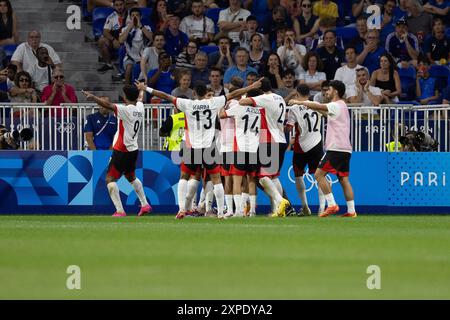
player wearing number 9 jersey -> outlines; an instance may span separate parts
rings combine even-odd
[[[311,215],[306,195],[306,187],[303,178],[306,165],[308,165],[308,173],[314,175],[321,159],[323,155],[322,136],[320,131],[321,121],[321,115],[319,112],[309,109],[302,105],[294,104],[289,110],[287,124],[288,131],[295,127],[295,136],[293,162],[293,166],[297,190],[302,203],[302,210],[299,216],[307,216]],[[297,88],[298,96],[298,100],[308,100],[310,93],[309,87],[305,84],[300,84]],[[319,215],[325,210],[325,199],[323,193],[319,187]]]
[[[176,108],[184,112],[186,117],[186,128],[185,132],[186,142],[186,146],[183,150],[183,162],[181,166],[181,176],[178,185],[178,193],[179,211],[176,218],[181,219],[186,215],[186,203],[190,203],[197,189],[199,183],[195,175],[200,168],[204,166],[212,181],[218,209],[218,218],[223,218],[224,198],[224,191],[220,174],[220,168],[215,160],[215,146],[213,142],[215,134],[215,124],[219,109],[225,106],[227,101],[240,96],[252,89],[260,86],[260,82],[256,82],[250,86],[245,88],[236,90],[224,96],[215,97],[206,99],[207,89],[206,84],[201,81],[194,82],[194,94],[195,100],[181,99],[147,87],[143,83],[135,82],[139,89],[144,89],[151,94],[155,96],[173,103]]]
[[[239,103],[245,106],[251,106],[261,108],[261,137],[259,151],[259,162],[260,167],[259,172],[260,182],[266,192],[272,199],[277,209],[272,216],[284,217],[286,208],[290,204],[287,200],[282,198],[283,190],[280,182],[277,177],[284,160],[284,154],[287,146],[284,131],[284,124],[286,112],[286,105],[284,99],[279,95],[272,93],[271,81],[267,78],[263,78],[261,82],[261,90],[265,93],[255,97],[248,97],[240,100]]]
[[[138,91],[134,86],[125,86],[123,90],[126,106],[113,104],[106,100],[101,99],[88,92],[83,92],[89,100],[93,100],[100,105],[110,110],[114,111],[118,119],[118,129],[114,138],[113,145],[113,152],[109,163],[106,180],[108,190],[117,211],[112,215],[118,217],[126,216],[121,202],[119,190],[116,181],[124,174],[127,179],[133,187],[141,203],[141,209],[138,215],[142,216],[151,212],[151,208],[146,199],[141,181],[135,175],[135,171],[138,154],[138,145],[137,141],[139,131],[142,126],[144,115],[144,106],[143,104],[144,90]]]

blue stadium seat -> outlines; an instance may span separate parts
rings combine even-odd
[[[214,24],[217,24],[219,18],[219,14],[221,10],[224,10],[221,8],[209,8],[206,12],[206,16],[211,19],[213,20]]]
[[[148,25],[152,26],[151,20],[152,8],[140,8],[141,14],[141,23],[144,25]],[[152,31],[154,31],[153,29]]]
[[[448,80],[450,76],[450,68],[444,65],[432,65],[430,68],[429,72],[431,77],[436,78],[436,88],[440,91],[442,91],[448,84]]]
[[[200,46],[199,50],[209,55],[210,54],[218,51],[219,49],[219,47],[217,46],[213,46],[203,45],[205,46]]]
[[[17,45],[13,44],[9,45],[3,46],[3,49],[5,53],[7,58],[11,58],[15,51],[17,47]]]
[[[98,39],[103,33],[103,29],[106,19],[110,14],[114,12],[114,8],[104,7],[98,7],[100,8],[95,8],[93,11],[92,17],[93,25],[93,33],[95,38]]]
[[[450,37],[450,28],[449,26],[446,30],[446,35],[449,39]]]
[[[350,27],[339,27],[335,29],[337,37],[341,37],[345,43],[349,41],[358,36],[358,32],[357,32],[356,28]]]
[[[87,11],[87,4],[88,0],[82,0],[82,9],[83,17],[85,18],[90,17],[93,15]]]
[[[411,66],[408,68],[401,68],[398,70],[401,82],[401,85],[402,93],[400,97],[401,102],[402,101],[406,101],[413,100],[415,97],[416,73],[415,68]]]

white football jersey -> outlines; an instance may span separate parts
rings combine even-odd
[[[267,124],[268,129],[274,141],[278,143],[286,143],[284,132],[284,124],[286,113],[286,103],[282,97],[273,93],[268,94],[264,94],[256,97],[249,98],[254,101],[254,107],[263,108],[262,113],[265,117]]]
[[[116,111],[115,113],[118,119],[118,129],[114,137],[113,144],[113,149],[118,151],[125,152],[129,152],[133,151],[138,150],[138,135],[143,123],[144,115],[144,104],[141,102],[137,102],[136,105],[116,105]]]
[[[175,106],[180,110],[184,112],[186,116],[186,127],[185,134],[187,146],[197,149],[207,148],[211,147],[215,133],[215,127],[217,116],[219,109],[225,106],[226,102],[226,96],[220,96],[208,99],[200,100],[193,100],[178,98],[175,101]]]
[[[234,104],[229,110],[226,110],[226,115],[230,117],[234,118],[236,135],[235,138],[237,146],[237,150],[233,150],[236,151],[254,153],[258,151],[260,135],[261,125],[261,116],[260,109],[248,106],[242,106],[238,104]]]
[[[220,153],[232,152],[234,151],[235,125],[234,119],[230,118],[226,118],[224,119],[220,119],[220,130],[221,128],[220,136]],[[238,100],[229,100],[224,110],[227,110],[236,104],[239,105]]]
[[[296,134],[296,139],[295,143],[299,145],[300,149],[299,152],[307,152],[317,145],[322,139],[321,132],[321,114],[316,111],[309,109],[302,105],[293,105],[289,110],[287,125],[291,126],[295,126],[296,122],[298,125],[297,130],[301,131]]]

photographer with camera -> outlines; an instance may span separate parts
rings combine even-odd
[[[408,152],[437,152],[438,150],[439,143],[435,140],[427,133],[416,131],[408,131],[405,135],[400,137],[399,140],[403,147],[403,151]]]
[[[15,130],[12,132],[8,131],[4,125],[0,125],[0,150],[17,150],[20,146],[20,142],[26,141],[30,141],[33,137],[33,131],[29,128],[25,128],[21,130]]]

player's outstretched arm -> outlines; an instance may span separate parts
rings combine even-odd
[[[151,88],[146,86],[146,84],[142,82],[136,81],[135,83],[136,87],[140,90],[142,90],[141,88],[151,94],[155,96],[164,100],[166,100],[174,104],[175,104],[176,97],[169,95],[164,92]]]
[[[289,102],[289,105],[293,105],[297,104],[299,105],[303,105],[309,108],[310,109],[317,111],[323,115],[327,116],[328,114],[328,109],[327,105],[312,101],[303,101],[295,99],[291,99]]]
[[[253,89],[257,89],[261,87],[261,82],[263,78],[260,78],[251,85],[244,88],[239,89],[227,94],[226,96],[227,100],[230,100],[241,96],[249,91]],[[250,106],[252,104],[251,102]]]
[[[99,105],[105,108],[115,112],[116,110],[116,108],[114,104],[106,100],[104,100],[96,96],[90,92],[82,90],[82,93],[86,96],[87,100],[93,101]]]

